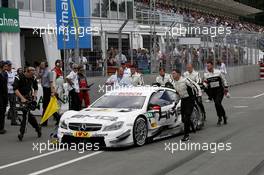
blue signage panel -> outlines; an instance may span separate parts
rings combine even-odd
[[[56,9],[57,31],[57,35],[58,49],[63,49],[86,48],[91,48],[91,43],[92,39],[91,34],[92,31],[90,23],[90,0],[56,0]]]

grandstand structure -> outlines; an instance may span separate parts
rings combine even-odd
[[[182,69],[186,63],[193,63],[197,69],[204,69],[204,62],[209,59],[213,59],[216,62],[220,59],[224,61],[227,66],[235,66],[251,64],[257,64],[260,59],[263,50],[264,26],[260,26],[256,24],[239,20],[241,17],[262,12],[262,10],[242,4],[233,0],[131,0],[100,0],[91,2],[91,25],[101,31],[93,35],[93,47],[91,51],[87,51],[88,56],[94,60],[91,64],[91,71],[101,71],[105,74],[109,68],[115,66],[120,51],[128,58],[128,64],[135,64],[140,67],[139,55],[143,55],[147,61],[143,61],[144,64],[149,64],[149,66],[141,66],[150,71],[141,70],[144,72],[157,72],[158,66],[166,66],[169,70],[178,66]],[[215,30],[216,27],[221,27],[225,29],[223,34],[210,35],[211,30]],[[101,63],[100,70],[97,69],[98,63]],[[186,30],[191,27],[190,33]],[[226,28],[230,29],[227,33]],[[208,31],[202,31],[207,28]]]

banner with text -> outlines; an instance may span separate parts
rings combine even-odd
[[[56,0],[56,13],[57,27],[58,49],[70,49],[81,48],[79,49],[86,48],[91,48],[91,35],[92,31],[90,23],[90,0]]]

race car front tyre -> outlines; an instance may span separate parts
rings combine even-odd
[[[147,137],[147,133],[148,129],[147,128],[147,124],[146,120],[142,117],[138,117],[135,121],[133,129],[133,136],[134,144],[137,146],[142,146],[146,143]]]

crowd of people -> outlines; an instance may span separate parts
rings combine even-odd
[[[161,1],[157,1],[156,4],[156,10],[159,12],[175,14],[182,15],[184,20],[184,22],[188,22],[201,25],[221,26],[230,27],[233,29],[238,30],[250,32],[264,32],[264,27],[257,25],[253,23],[246,22],[241,20],[226,16],[222,16],[194,10],[178,7],[175,3],[175,5],[171,4],[171,5],[165,3]],[[137,4],[138,10],[142,10],[141,6],[142,7],[146,9],[149,9],[150,5],[149,6],[150,1],[148,0],[142,0],[144,1],[136,0]]]
[[[172,59],[172,64],[176,65],[177,68],[180,68],[185,65],[189,63],[192,63],[196,69],[201,70],[205,68],[206,61],[209,60],[216,60],[216,62],[221,60],[221,62],[226,63],[224,64],[232,66],[239,65],[244,65],[249,64],[249,63],[246,57],[246,53],[244,49],[240,47],[231,47],[233,48],[225,47],[220,47],[216,46],[215,48],[210,48],[212,47],[206,48],[200,47],[196,48],[192,47],[191,48],[181,47],[177,47],[176,46],[171,55],[165,55],[165,61],[169,56],[171,61]]]
[[[196,70],[203,70],[206,68],[206,64],[207,60],[215,60],[215,62],[222,62],[226,65],[231,66],[242,65],[246,65],[250,63],[246,56],[246,51],[241,47],[221,47],[217,46],[213,48],[209,47],[210,48],[196,47],[198,48],[192,47],[188,48],[187,46],[176,46],[172,51],[167,53],[162,51],[158,48],[155,50],[156,54],[149,53],[148,49],[142,48],[137,49],[133,49],[133,59],[132,63],[130,57],[126,58],[126,56],[122,53],[122,58],[120,62],[118,54],[116,54],[113,58],[112,53],[117,53],[117,49],[111,49],[109,52],[108,63],[108,67],[112,66],[117,67],[124,63],[126,64],[131,63],[141,72],[144,72],[144,70],[150,70],[155,62],[156,67],[166,67],[166,63],[168,60],[170,69],[176,68],[181,70],[185,70],[187,64],[192,64]],[[156,58],[153,57],[156,56]]]
[[[64,76],[62,68],[64,63],[60,60],[56,60],[55,65],[51,70],[48,64],[45,60],[35,67],[28,66],[24,69],[20,68],[16,70],[12,67],[11,61],[0,61],[0,66],[0,134],[6,134],[5,125],[5,118],[7,107],[9,105],[9,109],[7,113],[7,119],[11,119],[11,125],[20,127],[18,138],[22,142],[26,129],[26,123],[29,122],[36,131],[38,136],[41,137],[41,127],[45,127],[48,125],[48,121],[46,121],[40,125],[30,111],[33,111],[40,106],[37,101],[39,89],[40,85],[43,93],[42,96],[42,117],[44,116],[51,98],[53,95],[57,98],[60,105],[65,102],[64,98],[65,92],[65,83],[68,83],[69,101],[69,110],[80,110],[84,107],[88,107],[90,104],[89,87],[86,76],[84,66],[82,65],[72,64],[70,75]],[[57,125],[59,124],[60,116],[59,112],[55,112],[53,115]],[[22,114],[22,118],[19,117],[18,113],[21,109]]]

